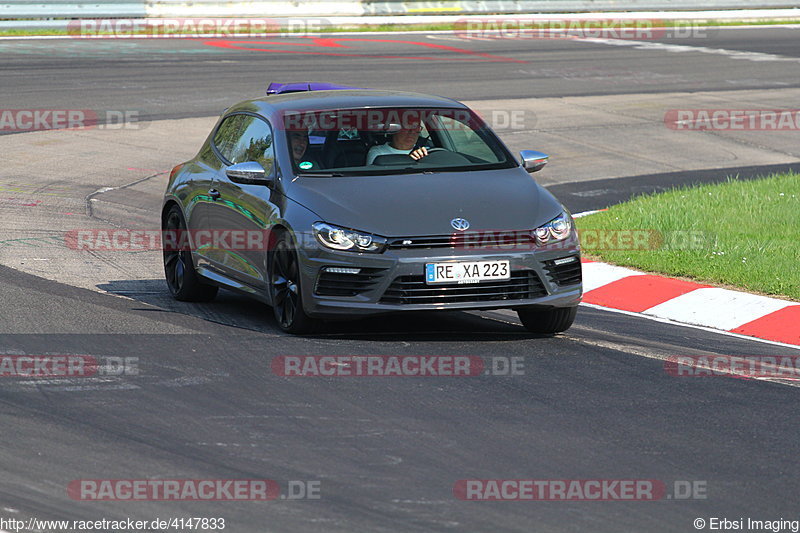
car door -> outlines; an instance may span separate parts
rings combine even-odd
[[[274,223],[278,208],[273,201],[273,191],[268,186],[237,183],[228,178],[225,170],[232,165],[245,162],[256,162],[261,164],[268,176],[276,172],[274,141],[273,132],[269,123],[260,116],[243,113],[235,115],[240,121],[235,139],[224,155],[223,166],[213,181],[212,186],[216,199],[209,210],[209,226],[216,239],[214,243],[214,266],[227,276],[253,287],[264,288],[267,282],[266,257],[269,230]]]
[[[218,125],[211,140],[201,153],[200,159],[203,163],[204,171],[201,179],[195,180],[194,185],[196,192],[192,200],[191,219],[189,223],[189,228],[192,234],[195,257],[198,266],[207,267],[218,269],[223,260],[224,254],[212,245],[212,228],[217,224],[211,220],[214,215],[216,203],[220,197],[215,183],[226,168],[240,131],[243,115],[230,115],[222,119]]]

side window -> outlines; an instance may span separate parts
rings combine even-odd
[[[269,124],[265,120],[248,115],[239,115],[242,117],[240,133],[232,149],[232,153],[229,159],[232,163],[239,163],[253,161],[260,163],[269,175],[273,170],[275,155],[272,130]]]
[[[235,142],[238,136],[244,115],[233,115],[224,119],[217,131],[214,137],[213,142],[217,149],[226,160],[232,161],[233,150]]]

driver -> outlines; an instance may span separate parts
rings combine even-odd
[[[367,157],[366,164],[369,165],[379,156],[386,155],[408,155],[415,161],[419,160],[428,155],[428,149],[424,147],[413,149],[423,128],[421,124],[418,120],[409,123],[392,135],[391,140],[385,144],[373,146],[368,152]]]

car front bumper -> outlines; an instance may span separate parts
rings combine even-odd
[[[582,285],[580,275],[580,252],[577,245],[561,245],[557,249],[491,250],[476,250],[445,248],[388,250],[381,254],[338,252],[319,247],[301,250],[299,254],[302,273],[301,286],[305,311],[311,316],[323,318],[343,317],[407,311],[442,310],[472,310],[527,307],[550,308],[572,307],[579,304],[582,294]],[[509,260],[513,279],[506,283],[490,281],[463,285],[451,284],[424,286],[425,264],[437,262],[488,261]],[[359,275],[320,275],[326,267],[359,268]],[[573,275],[564,284],[558,274],[568,268]],[[564,264],[556,268],[553,262],[559,260]]]

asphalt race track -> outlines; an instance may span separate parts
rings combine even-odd
[[[705,147],[708,158],[666,149],[663,160],[654,155],[667,129],[651,121],[682,99],[687,107],[795,108],[800,88],[800,49],[795,28],[709,30],[706,36],[640,44],[553,40],[470,40],[447,34],[352,36],[337,46],[294,39],[226,43],[197,40],[0,40],[0,85],[4,108],[135,110],[152,123],[137,131],[26,132],[0,136],[0,354],[71,354],[136,360],[137,373],[50,380],[0,379],[0,517],[58,519],[224,517],[231,532],[604,532],[695,531],[695,518],[797,519],[800,478],[796,383],[722,378],[677,378],[665,371],[664,359],[676,355],[800,355],[796,349],[584,306],[571,330],[551,338],[532,337],[509,312],[460,312],[382,317],[332,324],[311,338],[282,335],[265,306],[225,292],[209,305],[172,302],[161,277],[158,255],[85,257],[59,247],[16,246],[9,242],[25,235],[43,237],[79,227],[157,226],[159,198],[169,167],[193,155],[216,117],[228,104],[263,93],[268,81],[316,80],[435,93],[493,106],[534,110],[536,121],[521,131],[498,132],[513,148],[532,147],[556,154],[541,178],[574,212],[602,208],[636,194],[682,184],[798,167],[797,132],[669,137],[668,142]],[[260,502],[76,501],[66,488],[79,479],[272,479],[285,491],[291,481],[319,482],[319,498]],[[297,378],[277,376],[270,363],[285,355],[454,355],[523,362],[521,375],[407,378]],[[662,480],[670,495],[658,501],[495,502],[458,500],[453,487],[462,479]],[[649,102],[631,121],[582,125],[599,107]],[[703,497],[682,499],[673,487],[686,481],[704,487]],[[597,136],[620,145],[613,153]]]
[[[581,40],[473,40],[449,34],[417,35],[344,36],[337,46],[313,46],[302,39],[238,39],[229,44],[227,40],[124,39],[0,40],[5,106],[9,108],[44,107],[139,109],[145,117],[170,118],[217,115],[232,102],[259,95],[270,81],[315,79],[374,88],[399,88],[443,95],[462,100],[605,95],[652,93],[799,88],[800,48],[796,45],[798,28],[776,29],[702,29],[704,37],[653,40],[644,44],[701,47],[775,55],[785,59],[733,58],[698,52],[679,53],[604,44]]]

